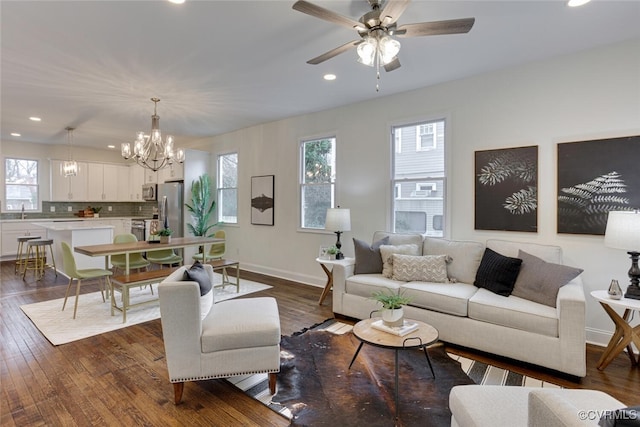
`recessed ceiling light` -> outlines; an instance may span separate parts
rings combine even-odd
[[[169,2],[176,4],[182,4],[186,1],[184,0],[169,0]]]
[[[336,75],[334,74],[329,74],[331,73],[323,75],[323,78],[328,81],[332,81],[336,79]]]
[[[568,0],[567,5],[570,7],[576,7],[581,6],[591,1],[592,0]]]
[[[20,133],[16,133],[14,132],[9,135],[16,137],[20,137],[21,135]]]
[[[29,119],[33,121],[40,122],[41,120],[41,118],[37,117],[29,117]]]
[[[113,145],[108,145],[107,147],[111,149],[114,149],[116,147]]]

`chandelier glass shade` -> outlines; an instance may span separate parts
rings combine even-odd
[[[130,143],[121,143],[121,155],[126,159],[134,158],[137,164],[143,167],[153,170],[154,172],[172,164],[176,161],[183,164],[185,157],[184,149],[178,149],[174,152],[174,139],[172,135],[167,135],[164,141],[159,127],[159,117],[157,114],[157,103],[161,100],[157,98],[150,98],[154,105],[154,113],[152,117],[151,133],[147,135],[143,132],[138,132],[132,148]]]
[[[373,35],[364,36],[363,42],[357,46],[358,62],[368,66],[381,65],[386,65],[393,61],[399,52],[401,46],[399,42],[380,30]]]
[[[78,172],[78,167],[77,162],[72,159],[72,133],[74,128],[70,127],[64,128],[68,131],[67,138],[67,145],[68,153],[67,160],[62,163],[60,172],[62,176],[66,177],[70,177],[77,176]]]

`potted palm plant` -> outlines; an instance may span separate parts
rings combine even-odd
[[[402,326],[404,323],[404,315],[403,306],[408,304],[411,300],[411,298],[405,296],[401,293],[395,292],[389,289],[385,291],[379,291],[372,294],[372,298],[382,304],[382,308],[381,313],[383,321],[386,326]]]
[[[197,236],[204,236],[211,237],[214,233],[208,234],[211,229],[218,223],[210,224],[210,217],[215,208],[215,202],[212,197],[211,188],[211,179],[207,174],[203,174],[196,180],[192,181],[191,192],[191,204],[185,203],[186,207],[191,214],[192,219],[192,223],[187,224],[187,228],[192,235]],[[199,253],[204,252],[204,246],[199,246]]]

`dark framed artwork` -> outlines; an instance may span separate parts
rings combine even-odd
[[[640,169],[637,164],[640,157],[640,136],[623,137],[557,144],[558,171],[557,208],[557,233],[604,235],[609,210],[630,210],[640,207]]]
[[[527,146],[523,147],[479,151],[475,151],[475,230],[492,230],[537,232],[537,202],[538,146]]]
[[[251,224],[260,225],[274,225],[274,175],[266,175],[264,176],[255,176],[251,178]]]

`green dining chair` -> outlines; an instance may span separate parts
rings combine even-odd
[[[195,254],[192,258],[201,262],[206,263],[213,259],[221,259],[224,257],[226,250],[226,242],[219,242],[211,245],[211,246],[208,252]],[[215,238],[224,239],[226,238],[226,234],[224,230],[218,230],[214,235]]]
[[[104,283],[101,283],[100,289],[102,296],[103,302],[105,301],[104,290],[106,285],[108,291],[112,289],[109,277],[113,274],[110,270],[97,268],[81,269],[77,269],[76,263],[70,246],[65,242],[61,242],[63,257],[63,263],[65,272],[69,277],[69,282],[65,294],[62,311],[64,311],[71,286],[74,278],[77,280],[73,319],[76,318],[79,294],[83,279],[104,278]]]
[[[142,268],[147,268],[151,263],[143,257],[141,253],[131,253],[129,256],[129,268],[139,270]],[[125,271],[126,265],[125,256],[127,255],[121,254],[119,255],[111,255],[111,264],[114,269],[114,273],[118,269]],[[115,235],[113,243],[116,244],[137,242],[138,240],[134,234],[128,233],[124,234]]]
[[[181,264],[183,260],[182,256],[177,255],[172,249],[158,249],[160,250],[149,251],[146,256],[147,260],[154,264],[159,264],[161,269],[165,265],[171,266],[177,264]]]

